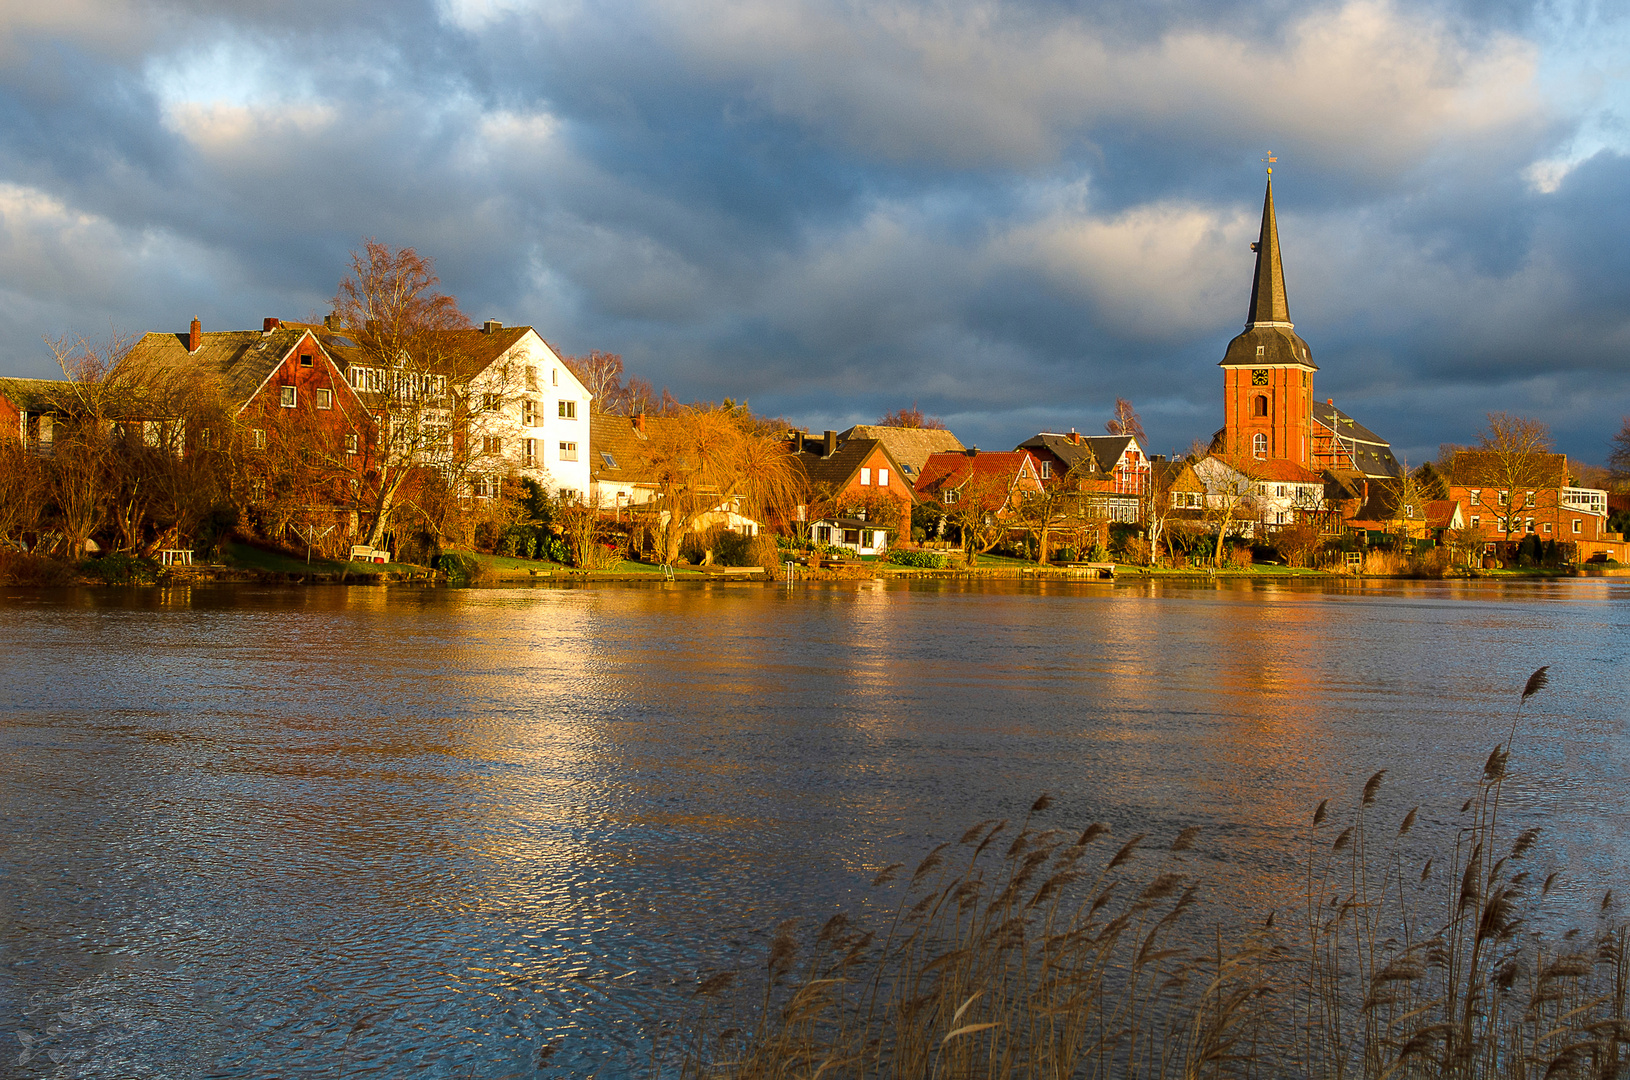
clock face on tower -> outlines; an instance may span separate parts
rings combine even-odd
[[[1252,374],[1252,386],[1265,386],[1269,385],[1269,373],[1267,369],[1253,369]]]

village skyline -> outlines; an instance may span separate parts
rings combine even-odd
[[[1618,253],[1626,182],[1616,15],[1547,7],[1405,9],[1386,3],[1165,7],[1157,14],[1010,5],[987,12],[953,6],[893,21],[877,6],[747,5],[736,13],[630,5],[604,12],[506,2],[279,10],[275,16],[202,5],[131,7],[113,2],[8,16],[0,69],[14,121],[0,138],[0,365],[8,375],[51,377],[41,336],[182,331],[194,315],[212,330],[322,317],[347,253],[366,235],[434,256],[445,286],[474,319],[533,325],[568,354],[604,349],[683,399],[737,398],[811,428],[844,428],[913,401],[977,445],[1008,446],[1036,431],[1100,426],[1118,396],[1137,403],[1153,449],[1168,453],[1215,429],[1217,357],[1242,322],[1262,156],[1274,152],[1292,310],[1320,365],[1320,387],[1361,414],[1413,463],[1433,457],[1439,441],[1468,442],[1491,410],[1540,418],[1574,459],[1600,464],[1630,402],[1622,348],[1630,267]]]

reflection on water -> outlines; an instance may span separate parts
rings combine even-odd
[[[1623,584],[1594,581],[1544,584],[1360,584],[1338,587],[915,583],[793,588],[735,585],[449,591],[192,589],[0,594],[0,963],[0,1073],[34,1076],[457,1075],[531,1075],[540,1047],[559,1044],[549,1066],[625,1072],[643,1060],[702,968],[756,960],[768,926],[788,913],[816,918],[865,896],[869,869],[915,855],[976,819],[1017,816],[1044,789],[1061,824],[1103,820],[1118,834],[1206,829],[1194,867],[1229,904],[1266,908],[1311,805],[1387,767],[1392,810],[1418,801],[1439,829],[1507,724],[1515,689],[1537,665],[1552,663],[1554,680],[1525,728],[1513,814],[1544,823],[1575,898],[1588,897],[1627,856]]]

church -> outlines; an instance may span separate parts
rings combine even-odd
[[[1224,370],[1225,427],[1214,436],[1213,450],[1240,461],[1289,462],[1355,492],[1368,487],[1367,480],[1394,480],[1404,473],[1387,442],[1336,407],[1332,398],[1319,403],[1314,388],[1315,365],[1309,347],[1290,320],[1275,212],[1270,168],[1258,241],[1251,245],[1257,257],[1245,330],[1230,342],[1220,365]]]

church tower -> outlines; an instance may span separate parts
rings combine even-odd
[[[1222,450],[1244,458],[1289,460],[1308,469],[1312,463],[1313,365],[1307,344],[1295,332],[1289,317],[1269,169],[1259,240],[1251,246],[1256,253],[1256,269],[1245,330],[1230,342],[1220,365],[1225,373],[1225,419]]]

